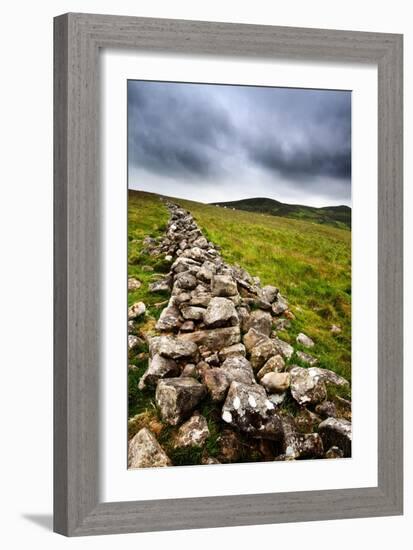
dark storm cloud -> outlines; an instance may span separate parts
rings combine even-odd
[[[311,196],[331,197],[331,202],[337,201],[350,202],[351,150],[351,96],[349,92],[234,86],[204,85],[129,81],[128,86],[128,149],[130,166],[159,179],[173,178],[183,184],[196,183],[197,189],[208,188],[210,197],[213,189],[225,185],[228,198],[238,199],[236,182],[254,177],[253,186],[259,181],[262,191],[269,197],[284,199],[278,194],[288,185],[296,197],[304,196],[307,202]]]

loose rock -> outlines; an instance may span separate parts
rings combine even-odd
[[[146,428],[142,428],[130,441],[128,447],[128,468],[149,468],[170,466],[172,463],[152,433]]]
[[[205,386],[194,379],[189,377],[171,378],[158,381],[155,398],[157,404],[160,409],[163,420],[169,424],[176,425],[183,421],[196,407],[206,394],[206,390]]]
[[[344,457],[351,457],[351,442],[352,438],[351,427],[351,423],[344,419],[328,418],[319,425],[319,432],[324,443],[324,447],[328,449],[333,446],[337,446],[343,451]]]
[[[141,316],[145,314],[146,308],[145,304],[142,302],[137,302],[128,308],[128,319],[134,319]]]
[[[297,366],[295,366],[290,370],[291,380],[291,393],[293,397],[300,405],[311,404],[316,404],[325,400],[327,394],[324,382],[317,376],[311,376],[308,370]]]
[[[298,343],[308,348],[310,348],[314,346],[314,341],[309,337],[303,333],[299,333],[296,338],[297,343]]]
[[[209,431],[207,422],[204,416],[195,414],[179,428],[175,443],[176,447],[180,447],[203,446],[209,435]]]

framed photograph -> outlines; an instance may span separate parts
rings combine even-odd
[[[55,266],[54,503],[55,531],[68,536],[273,523],[403,514],[402,380],[402,35],[78,14],[66,14],[55,18]]]

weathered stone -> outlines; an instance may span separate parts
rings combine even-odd
[[[226,422],[249,436],[277,440],[281,440],[283,436],[283,430],[280,418],[275,411],[275,407],[268,399],[264,388],[258,385],[248,385],[233,381],[231,384],[222,411],[222,419]]]
[[[338,416],[347,420],[351,422],[352,418],[352,402],[337,395],[335,397],[335,402],[338,412]]]
[[[268,395],[268,400],[276,406],[277,406],[281,405],[284,401],[286,397],[287,393],[285,392],[283,393],[276,393]]]
[[[182,447],[203,446],[209,435],[209,431],[207,422],[204,416],[195,413],[191,418],[182,425],[179,429],[174,443],[176,447]]]
[[[232,430],[228,429],[224,429],[221,433],[217,440],[219,451],[218,458],[221,462],[226,463],[237,462],[241,458],[242,454],[242,445],[240,440],[239,435]]]
[[[167,292],[171,290],[171,282],[169,278],[165,278],[158,281],[156,281],[152,283],[150,283],[148,288],[150,292]]]
[[[192,247],[187,249],[182,253],[183,258],[184,257],[189,258],[199,262],[201,262],[208,258],[205,256],[205,251],[199,247],[195,246]]]
[[[267,285],[262,288],[262,293],[265,300],[266,301],[271,304],[276,300],[279,292],[278,288],[275,287],[271,285]]]
[[[137,302],[128,308],[128,319],[134,319],[141,316],[145,314],[146,308],[145,304],[142,302]]]
[[[332,326],[331,324],[330,332],[335,335],[338,334],[340,334],[342,331],[341,327],[337,325],[333,324]]]
[[[138,290],[141,286],[142,283],[137,279],[135,278],[128,278],[128,291],[134,291]]]
[[[169,336],[153,337],[150,343],[150,349],[151,355],[157,353],[165,357],[175,359],[192,358],[197,356],[198,349],[196,344],[190,340],[186,340],[179,335],[177,338]]]
[[[269,340],[268,339],[268,337],[267,337],[253,328],[252,328],[248,330],[248,331],[243,337],[243,342],[247,351],[249,352],[258,344],[263,341]]]
[[[271,372],[264,375],[260,381],[260,384],[270,393],[282,393],[288,390],[290,383],[290,374],[287,372]]]
[[[204,359],[206,363],[210,366],[219,366],[220,362],[218,354],[218,352],[214,352],[209,355]]]
[[[193,243],[193,245],[200,248],[208,248],[208,242],[206,238],[202,236],[199,236]]]
[[[249,310],[247,307],[243,306],[239,306],[238,308],[237,306],[237,312],[242,332],[247,332],[248,329],[246,327],[247,320],[248,320],[250,315]]]
[[[128,337],[128,349],[131,350],[132,350],[139,346],[141,343],[142,342],[140,338],[135,335],[129,334]]]
[[[254,374],[252,369],[251,364],[245,357],[241,356],[234,356],[226,359],[222,365],[221,370],[225,372],[226,375],[229,382],[235,381],[244,383],[245,384],[255,384]]]
[[[149,468],[170,466],[172,463],[152,433],[146,428],[142,428],[130,441],[128,447],[128,468]]]
[[[267,374],[273,372],[280,372],[284,370],[285,366],[285,362],[282,356],[278,354],[271,357],[268,360],[261,369],[257,372],[257,379],[260,380]]]
[[[344,419],[328,418],[320,423],[318,430],[321,437],[323,439],[324,447],[328,449],[333,446],[337,446],[343,451],[344,457],[351,457],[351,446],[352,436],[351,423]]]
[[[180,378],[171,378],[159,380],[157,385],[155,398],[158,406],[160,408],[162,419],[169,424],[173,425],[177,425],[188,417],[203,398],[206,392],[205,386],[189,376]]]
[[[290,370],[291,380],[291,393],[293,397],[300,405],[311,404],[317,404],[326,399],[326,388],[324,382],[316,376],[312,376],[307,369],[296,366]]]
[[[182,377],[192,377],[197,378],[197,376],[198,374],[196,365],[192,364],[193,363],[190,363],[186,364],[182,371],[181,376]]]
[[[271,307],[272,311],[275,315],[280,315],[284,313],[288,308],[288,304],[284,298],[279,294],[278,293],[277,300],[273,302]]]
[[[194,322],[191,320],[186,320],[180,327],[180,331],[183,332],[191,332],[194,330],[195,326]]]
[[[294,352],[294,348],[287,342],[277,337],[276,337],[272,339],[272,341],[278,353],[279,353],[284,357],[287,359],[291,358]]]
[[[143,265],[141,268],[141,271],[144,272],[153,272],[154,270],[155,269],[151,266],[147,265]]]
[[[232,277],[228,275],[214,275],[211,281],[211,287],[212,295],[215,296],[227,297],[237,294],[237,287],[236,283]]]
[[[182,306],[181,308],[181,312],[184,319],[198,321],[203,319],[205,311],[206,311],[205,308],[200,307],[196,306],[191,306],[187,305],[189,306]]]
[[[322,420],[318,415],[309,410],[305,408],[301,408],[297,413],[294,418],[295,424],[298,431],[302,433],[306,433],[313,432],[315,428],[319,425]]]
[[[198,285],[195,289],[191,291],[190,304],[196,306],[207,307],[212,297],[211,293],[207,289],[201,285]]]
[[[171,270],[175,272],[176,274],[181,273],[187,271],[191,268],[196,267],[200,267],[200,264],[197,262],[188,258],[180,257],[175,260],[175,261],[171,267]]]
[[[216,272],[216,268],[215,264],[209,261],[205,261],[202,265],[197,274],[198,279],[209,283]]]
[[[329,459],[336,459],[345,457],[343,452],[340,448],[336,446],[331,446],[326,452],[324,456],[324,458]]]
[[[313,366],[318,363],[318,360],[314,357],[309,354],[306,353],[301,351],[297,351],[296,354],[299,359],[303,362],[311,366]]]
[[[190,290],[194,289],[197,285],[197,280],[195,276],[188,271],[187,272],[183,272],[178,274],[176,277],[175,281],[175,285],[184,290]]]
[[[230,384],[227,377],[226,373],[220,368],[212,368],[203,370],[202,376],[202,380],[206,387],[209,393],[212,400],[216,402],[220,402],[224,400],[228,389]]]
[[[220,361],[224,362],[226,358],[237,356],[244,356],[245,358],[246,353],[246,349],[244,345],[242,343],[238,343],[228,347],[226,347],[220,350],[218,354],[219,356]]]
[[[221,462],[215,458],[214,457],[204,456],[206,457],[202,457],[201,462],[202,465],[210,465],[221,464]]]
[[[272,326],[272,317],[270,313],[259,309],[252,312],[249,317],[244,324],[245,328],[247,331],[252,328],[258,332],[268,336],[270,335]]]
[[[138,387],[142,390],[147,387],[155,387],[158,381],[163,378],[170,377],[174,377],[179,376],[180,370],[177,364],[173,359],[165,358],[158,354],[156,354],[153,358],[149,360],[149,365],[147,369],[140,379]]]
[[[258,342],[258,344],[252,348],[250,355],[250,359],[253,369],[261,369],[266,362],[273,356],[276,354],[276,349],[272,341],[267,337],[265,337],[266,339],[262,341]]]
[[[288,459],[297,459],[320,458],[322,457],[324,453],[323,443],[319,434],[315,433],[303,434],[297,433],[295,423],[292,417],[288,416],[284,416],[282,419],[282,423],[284,434],[284,453]]]
[[[156,329],[160,331],[173,331],[179,329],[181,324],[180,311],[175,305],[171,304],[164,308],[156,324]]]
[[[291,322],[287,319],[283,318],[278,318],[273,320],[273,326],[276,331],[282,331],[287,329],[291,326]]]
[[[238,316],[234,304],[226,298],[220,297],[213,297],[209,303],[204,315],[204,321],[207,326],[212,327],[218,327],[228,325],[228,324],[232,326],[238,324]]]
[[[186,304],[186,302],[189,302],[191,298],[191,295],[187,292],[179,292],[181,293],[175,295],[174,297],[174,301],[177,306],[181,306],[183,304],[187,305]]]
[[[196,331],[192,333],[180,334],[178,335],[178,339],[185,342],[192,342],[200,346],[203,346],[212,351],[235,344],[240,342],[240,331],[238,326],[228,327]]]
[[[317,376],[321,379],[327,384],[343,387],[349,385],[349,383],[346,379],[341,376],[330,370],[316,367],[312,367],[308,369],[312,376]]]
[[[325,401],[323,402],[318,404],[315,408],[315,412],[319,415],[324,419],[330,417],[335,417],[337,416],[337,412],[335,404],[331,401]]]
[[[304,346],[305,347],[310,348],[314,346],[314,341],[309,337],[303,333],[299,333],[296,338],[297,343],[298,343]]]

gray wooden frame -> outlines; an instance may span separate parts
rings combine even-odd
[[[280,27],[82,14],[67,14],[55,18],[54,95],[55,123],[54,162],[55,324],[54,347],[54,530],[70,536],[289,522],[402,514],[403,496],[402,387],[402,35],[391,34]],[[378,68],[378,187],[379,209],[378,269],[379,281],[378,358],[378,486],[367,488],[126,502],[99,502],[99,299],[99,197],[99,86],[98,55],[102,47],[238,56],[340,61],[376,64]]]

